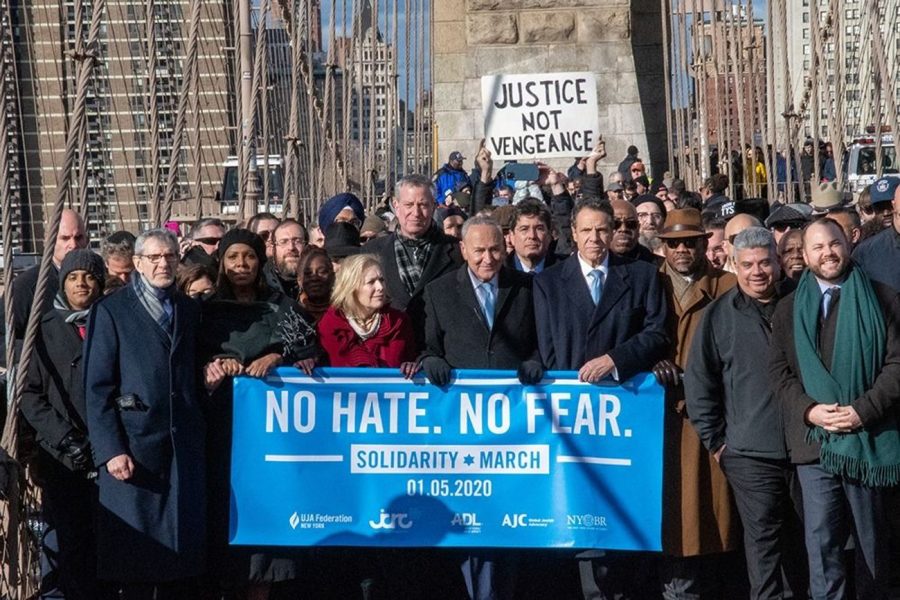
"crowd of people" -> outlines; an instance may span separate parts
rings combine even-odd
[[[716,173],[695,193],[673,176],[652,182],[636,147],[604,181],[597,164],[607,156],[603,142],[564,173],[540,166],[534,181],[515,181],[495,172],[489,151],[479,148],[473,175],[466,174],[458,151],[433,178],[410,174],[397,183],[390,203],[368,214],[354,194],[342,193],[324,202],[314,223],[307,224],[262,213],[231,228],[218,219],[201,219],[183,236],[178,224],[142,232],[116,232],[91,251],[78,213],[63,211],[45,296],[36,300],[37,267],[23,273],[12,282],[13,334],[20,350],[33,302],[43,315],[20,406],[34,446],[29,465],[43,491],[42,598],[237,598],[629,598],[637,599],[886,598],[898,572],[900,453],[900,178],[881,179],[856,203],[828,182],[812,188],[810,204],[771,205],[728,199],[728,177]],[[310,373],[317,367],[382,367],[441,386],[452,385],[454,369],[512,369],[524,385],[540,382],[546,370],[572,370],[583,382],[624,381],[641,372],[653,372],[665,391],[663,553],[633,553],[592,550],[414,550],[253,548],[228,546],[232,377],[263,377],[282,364]]]

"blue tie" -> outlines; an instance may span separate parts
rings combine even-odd
[[[590,289],[593,302],[596,306],[599,302],[602,289],[602,271],[598,269],[593,269],[589,274],[591,277],[591,284]]]
[[[484,317],[489,330],[493,328],[494,314],[494,305],[493,288],[490,283],[482,283],[477,286],[479,301]]]

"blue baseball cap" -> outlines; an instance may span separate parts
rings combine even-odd
[[[872,183],[870,191],[871,204],[893,200],[897,189],[900,184],[900,178],[896,177],[883,177]]]

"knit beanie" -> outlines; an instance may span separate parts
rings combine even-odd
[[[259,235],[247,229],[239,228],[228,230],[222,238],[218,246],[218,259],[221,261],[229,246],[236,244],[245,244],[251,247],[255,251],[259,264],[260,272],[267,259],[266,254],[265,244]]]
[[[75,271],[85,271],[94,276],[100,287],[100,292],[102,293],[105,280],[105,268],[103,260],[99,255],[89,249],[75,249],[66,254],[61,264],[59,272],[59,279],[60,291],[65,297],[65,281],[68,275]]]

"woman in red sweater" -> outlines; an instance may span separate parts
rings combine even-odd
[[[411,322],[405,313],[390,307],[381,264],[375,255],[361,254],[345,258],[336,279],[331,305],[317,325],[321,345],[331,367],[377,367],[400,368],[405,376],[412,377],[416,370],[416,350]]]

